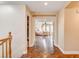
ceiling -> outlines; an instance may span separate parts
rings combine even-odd
[[[32,12],[39,12],[41,13],[46,12],[44,13],[48,12],[47,13],[51,12],[49,13],[54,12],[54,13],[57,12],[62,8],[63,8],[66,3],[68,3],[68,1],[47,1],[48,5],[46,6],[44,5],[45,1],[34,1],[30,2],[32,1],[28,2],[30,1],[26,2],[27,6],[29,7]]]
[[[49,13],[54,12],[54,13],[57,12],[62,8],[63,8],[66,3],[68,3],[68,1],[5,1],[7,2],[0,2],[0,4],[8,4],[13,5],[11,4],[15,5],[22,4],[23,6],[23,4],[28,6],[31,11],[31,12],[35,12],[40,13],[38,12],[43,13],[45,13],[43,12],[47,13],[51,12]],[[49,4],[46,6],[44,4],[46,2]]]

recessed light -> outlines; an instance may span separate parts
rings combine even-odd
[[[43,4],[46,6],[49,4],[46,2]]]

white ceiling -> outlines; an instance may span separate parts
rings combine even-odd
[[[48,12],[46,13],[51,12],[57,12],[62,8],[63,8],[66,3],[68,3],[68,1],[47,1],[48,5],[46,7],[44,4],[45,1],[38,1],[34,2],[36,1],[28,2],[30,1],[26,2],[27,6],[29,7],[32,12],[42,12],[40,13],[44,12]]]
[[[11,4],[15,5],[16,3],[16,5],[21,4],[21,5],[26,4],[32,12],[40,12],[41,13],[46,12],[44,13],[55,12],[53,13],[57,12],[62,8],[63,8],[66,3],[68,3],[68,1],[7,1],[5,2],[0,2],[0,4],[9,4],[13,5]],[[44,2],[47,2],[49,4],[46,6],[44,6]]]

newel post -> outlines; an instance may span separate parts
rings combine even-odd
[[[12,35],[10,31],[9,34],[9,58],[12,58],[12,47],[11,47]]]

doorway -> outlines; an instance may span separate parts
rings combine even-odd
[[[54,43],[53,44],[54,40],[54,17],[50,16],[36,16],[35,18],[34,16],[35,24],[35,40],[34,45],[35,49],[39,50],[36,52],[45,53],[53,53],[54,49],[54,45],[53,47]]]

